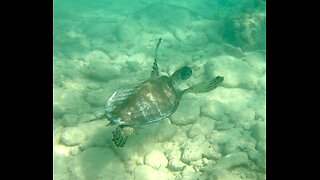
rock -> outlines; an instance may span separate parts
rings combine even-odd
[[[258,141],[265,141],[266,137],[266,126],[265,122],[258,122],[256,123],[250,128],[252,137],[256,139]]]
[[[56,147],[55,146],[54,160],[53,166],[54,164],[54,179],[61,179],[61,180],[65,179],[69,179],[68,166],[69,168],[70,164],[71,158],[67,156],[63,155],[56,151]]]
[[[226,131],[225,136],[219,140],[220,150],[220,152],[224,155],[230,154],[236,152],[242,151],[246,151],[248,149],[254,149],[256,145],[256,140],[252,138],[248,135],[243,135],[240,128],[238,129],[235,128],[233,129]]]
[[[131,39],[131,40],[135,38],[138,33],[139,35],[141,29],[140,25],[135,21],[129,19],[129,20],[124,21],[117,29],[117,38],[122,41],[128,43],[130,44],[128,45],[133,45],[134,41],[127,41]]]
[[[243,165],[247,165],[247,164],[249,161],[247,154],[244,152],[237,152],[235,153],[229,154],[223,157],[217,164],[218,168],[219,167],[227,169],[230,169],[237,166]]]
[[[253,121],[255,114],[255,108],[263,105],[265,101],[262,96],[258,97],[256,91],[240,88],[229,88],[219,87],[213,91],[214,95],[208,97],[208,101],[218,100],[218,103],[214,102],[213,104],[209,103],[202,106],[208,105],[208,109],[204,108],[202,111],[212,116],[218,117],[219,119],[212,118],[218,121],[228,121],[232,123],[238,124],[242,124],[244,122]],[[215,112],[215,107],[219,106],[219,102],[223,104],[223,113]],[[232,97],[234,98],[227,98]]]
[[[192,138],[199,134],[200,131],[201,133],[201,127],[199,126],[192,126],[192,127],[188,129],[187,134],[188,137],[191,138]]]
[[[265,49],[265,43],[266,45],[265,38],[265,29],[266,21],[265,12],[258,11],[258,13],[254,12],[246,11],[248,12],[239,13],[235,16],[230,16],[224,20],[224,24],[221,28],[222,35],[225,39],[225,41],[236,46],[239,46],[246,51],[257,49]]]
[[[73,146],[78,145],[85,141],[85,135],[79,128],[73,127],[69,127],[65,128],[61,136],[61,140],[60,138],[61,143],[66,144],[64,145]]]
[[[111,146],[113,145],[111,140],[112,138],[112,127],[107,127],[105,126],[106,122],[102,121],[96,121],[94,122],[81,124],[79,127],[85,134],[88,140],[80,144],[80,146],[79,146],[81,150],[84,150],[91,147],[102,146],[110,145]]]
[[[195,122],[199,118],[200,112],[200,105],[197,99],[192,99],[182,98],[179,106],[177,110],[170,118],[171,122],[174,124],[181,126],[191,124]],[[192,107],[191,105],[192,103]]]
[[[217,150],[216,152],[213,148],[209,148],[209,150],[205,151],[203,155],[203,157],[211,160],[215,160],[220,159],[222,155]]]
[[[168,168],[169,169],[173,171],[179,171],[183,170],[183,169],[186,165],[179,160],[175,159],[173,159],[169,161]]]
[[[222,46],[222,47],[224,54],[227,54],[238,58],[242,58],[246,56],[245,55],[243,51],[242,52],[241,48],[232,46],[232,45],[224,43]]]
[[[86,87],[90,90],[97,90],[102,89],[102,88],[100,83],[94,81],[90,81],[90,83],[89,81],[87,85],[86,83]]]
[[[120,76],[122,69],[122,68],[120,65],[114,64],[109,63],[111,62],[98,60],[92,60],[94,61],[90,61],[89,65],[85,67],[82,71],[87,77],[93,79],[93,80],[104,81],[108,81],[112,79],[114,79]]]
[[[107,102],[108,96],[110,96],[109,92],[101,89],[102,90],[91,90],[86,93],[86,97],[85,98],[88,103],[90,103],[90,105],[98,107],[102,107],[105,106],[106,102]]]
[[[108,148],[95,147],[91,148],[85,150],[78,155],[73,159],[72,164],[70,168],[72,179],[95,179],[102,180],[107,178],[114,179],[132,179],[130,175],[126,173],[125,168],[121,165],[122,163],[112,150]]]
[[[186,166],[182,172],[183,179],[191,179],[189,180],[193,179],[196,179],[195,174],[195,173],[194,169],[190,166]]]
[[[149,166],[145,165],[140,165],[136,167],[133,172],[134,180],[173,180],[174,178],[174,176],[169,172],[166,169],[156,170]]]
[[[74,146],[76,147],[72,147],[70,150],[70,153],[74,156],[75,156],[81,152],[78,146]]]
[[[266,54],[265,52],[261,52],[254,51],[250,52],[246,52],[245,54],[246,58],[246,62],[256,71],[256,75],[264,75],[266,72]]]
[[[166,157],[162,152],[155,150],[154,150],[150,152],[145,156],[145,161],[144,159],[145,164],[150,166],[156,169],[163,168],[167,166],[168,162],[167,158]]]
[[[169,141],[177,132],[177,127],[174,125],[167,123],[162,123],[161,126],[156,128],[154,132],[155,132],[154,137],[158,142],[162,142]]]
[[[222,131],[230,129],[234,127],[234,124],[232,123],[227,122],[229,121],[219,121],[215,123],[215,129],[219,131]]]
[[[82,93],[81,91],[72,89],[56,88],[55,87],[54,94],[54,106],[53,111],[54,109],[54,115],[56,118],[61,117],[63,117],[66,113],[71,114],[77,114],[88,113],[92,110],[90,104],[85,101],[81,98],[83,94]]]
[[[256,162],[258,160],[259,156],[259,152],[257,150],[253,149],[247,151],[248,156],[251,161]]]
[[[73,127],[77,125],[80,121],[79,120],[79,116],[78,116],[74,114],[65,114],[62,119],[62,125],[66,127]]]
[[[180,159],[181,155],[181,153],[179,149],[177,148],[171,148],[167,155],[167,157],[169,160],[176,159]]]
[[[216,122],[213,119],[205,117],[200,117],[198,121],[192,127],[188,129],[187,134],[189,138],[192,138],[200,134],[205,134],[209,133],[213,130],[215,126],[214,122]]]
[[[226,112],[227,106],[220,102],[221,101],[215,100],[214,99],[206,103],[201,106],[201,114],[205,116],[209,117],[217,121],[228,121],[229,118],[223,113]]]
[[[136,160],[136,164],[139,165],[143,165],[144,163],[144,159],[141,157],[140,157]]]
[[[187,50],[191,47],[198,49],[204,48],[207,46],[208,42],[208,40],[205,34],[201,31],[196,31],[198,32],[192,31],[183,31],[179,29],[177,29],[175,33],[175,37],[184,44],[183,48],[186,50]]]
[[[258,170],[263,173],[267,172],[266,171],[266,158],[264,157],[260,158],[259,158],[256,163],[258,167]]]
[[[189,164],[190,162],[198,160],[202,158],[202,151],[201,149],[197,144],[193,143],[187,143],[189,144],[184,147],[181,159],[182,162]]]
[[[100,61],[104,61],[106,62],[110,60],[109,56],[102,51],[98,50],[94,50],[89,53],[88,54],[85,58],[86,61],[90,63],[90,62],[98,60]]]
[[[103,52],[98,50],[95,50],[91,52],[86,56],[84,65],[81,67],[80,72],[84,74],[87,77],[97,81],[108,81],[115,78],[119,77],[123,69],[121,65],[115,63],[115,61],[110,60],[109,56],[107,55]]]
[[[127,172],[131,174],[135,168],[136,167],[136,163],[133,161],[131,160],[126,161],[124,162],[124,166]]]
[[[249,89],[253,89],[257,87],[258,79],[256,76],[255,71],[245,62],[239,59],[232,56],[222,55],[223,56],[218,56],[211,59],[205,64],[205,72],[207,77],[215,77],[219,75],[220,75],[224,76],[224,80],[223,84],[225,87],[240,88]]]
[[[210,168],[209,170],[208,168],[204,171],[209,173],[201,173],[199,180],[241,180],[241,178],[231,172],[224,169],[219,168],[210,166]]]

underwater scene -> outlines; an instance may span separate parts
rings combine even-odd
[[[53,175],[55,180],[261,180],[266,179],[266,0],[69,0],[53,0],[53,6],[53,88]]]

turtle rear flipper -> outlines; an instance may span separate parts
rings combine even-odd
[[[189,88],[185,90],[184,89],[184,93],[201,93],[208,92],[214,89],[223,82],[224,78],[225,77],[218,76],[217,77],[208,81],[202,82],[193,86],[192,86]]]
[[[113,130],[112,133],[113,135],[112,140],[114,143],[116,147],[120,147],[120,148],[124,146],[126,144],[128,136],[132,133],[133,129],[132,127],[126,126],[119,126]]]
[[[94,116],[94,118],[87,120],[83,122],[82,123],[82,124],[90,122],[99,120],[104,119],[106,114],[104,110],[103,112],[97,112],[93,114]]]

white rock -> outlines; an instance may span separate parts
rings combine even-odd
[[[238,166],[242,165],[246,165],[249,161],[247,154],[244,152],[238,152],[230,154],[229,154],[225,156],[217,163],[217,167],[219,167],[223,168],[228,169]]]
[[[87,113],[91,111],[91,107],[90,104],[81,99],[82,95],[82,92],[78,90],[71,89],[55,88],[54,91],[54,109],[53,107],[55,117],[62,117],[67,113],[74,114],[78,114]]]
[[[188,47],[193,47],[197,49],[204,48],[205,48],[208,43],[208,40],[205,34],[201,31],[196,31],[198,32],[192,31],[183,31],[179,29],[177,29],[175,33],[175,35],[179,41],[181,41],[185,46],[183,47],[184,49]]]
[[[169,172],[165,170],[167,169],[156,170],[149,166],[145,165],[140,165],[136,167],[133,172],[134,180],[173,180],[174,178],[174,176]]]
[[[130,161],[125,161],[124,164],[124,166],[127,172],[131,174],[135,168],[136,167],[136,163],[134,161],[128,160]]]
[[[89,53],[88,54],[85,58],[85,60],[89,62],[89,63],[93,61],[99,60],[100,61],[104,61],[106,62],[110,60],[109,56],[102,51],[98,50],[94,50]]]
[[[144,159],[141,157],[140,157],[136,160],[136,164],[139,165],[143,165],[144,163]]]
[[[224,77],[224,81],[222,85],[235,88],[236,87],[241,88],[252,89],[256,87],[258,80],[253,69],[245,62],[241,60],[231,56],[217,56],[219,57],[215,57],[208,61],[206,65],[205,64],[206,72],[207,76],[211,77],[215,77],[219,75]]]
[[[256,75],[262,75],[266,73],[266,53],[253,51],[254,52],[247,52],[245,53],[246,57],[246,61],[255,71],[256,69]]]
[[[156,169],[163,168],[167,166],[168,165],[168,161],[165,155],[160,151],[156,150],[152,150],[152,151],[148,153],[145,157],[145,164],[150,166]]]
[[[194,169],[190,166],[186,166],[182,172],[183,179],[191,179],[189,180],[193,179],[197,179],[195,177],[195,173]]]
[[[86,76],[95,80],[104,81],[109,81],[110,79],[114,79],[120,76],[122,70],[123,70],[121,66],[116,64],[111,64],[110,61],[95,60],[91,60],[93,61],[90,61],[88,66],[84,67],[84,68],[82,71]]]
[[[181,155],[180,149],[178,148],[171,148],[167,155],[167,157],[169,160],[174,159],[180,159]]]
[[[194,123],[199,118],[200,112],[200,105],[197,99],[193,98],[182,98],[180,102],[180,104],[177,110],[170,118],[170,119],[173,124],[180,125],[186,125]]]
[[[72,147],[70,150],[70,155],[71,153],[74,157],[75,156],[81,152],[78,146],[74,146],[76,147]]]
[[[71,160],[70,158],[56,152],[56,150],[55,149],[54,158],[54,164],[53,162],[54,168],[54,179],[69,179],[68,167],[70,166],[70,162]]]
[[[224,43],[223,45],[222,43],[222,48],[223,54],[227,54],[231,56],[233,56],[239,58],[244,58],[245,56],[245,55],[241,48],[233,46],[230,44],[228,44]]]
[[[173,171],[179,171],[183,170],[183,169],[186,165],[179,160],[175,159],[173,159],[169,161],[168,168],[169,169]]]
[[[71,167],[70,165],[71,174],[73,178],[71,179],[96,179],[101,180],[106,179],[132,179],[130,175],[126,173],[121,161],[110,148],[104,148],[96,147],[94,148],[90,148],[85,150],[78,155],[74,158]]]
[[[111,94],[107,91],[100,89],[102,90],[91,90],[86,93],[86,98],[85,96],[86,101],[90,103],[93,106],[102,107],[106,104],[107,100],[110,95]]]
[[[220,155],[222,154],[212,148],[209,148],[208,150],[203,153],[203,157],[211,160],[215,160],[220,159],[222,155]]]
[[[202,158],[202,151],[198,144],[194,143],[187,143],[189,144],[184,147],[181,159],[182,162],[189,164],[190,162],[198,160]]]
[[[201,114],[203,115],[211,118],[218,121],[228,121],[229,118],[223,113],[227,111],[227,107],[222,102],[213,99],[213,100],[210,101],[206,103],[201,106]]]
[[[255,115],[255,109],[263,105],[265,101],[261,96],[257,96],[256,91],[239,88],[228,88],[220,87],[214,90],[214,96],[208,98],[208,100],[216,100],[223,104],[223,109],[224,109],[223,113],[215,112],[214,106],[218,108],[219,104],[215,102],[210,106],[211,102],[208,103],[208,109],[206,109],[206,113],[212,116],[216,116],[218,114],[219,119],[214,119],[218,121],[224,120],[232,122],[239,122],[239,123],[253,120]]]
[[[61,136],[61,140],[60,138],[61,143],[66,144],[64,145],[73,146],[78,145],[85,141],[85,135],[79,128],[73,127],[69,127],[65,128]]]
[[[199,134],[200,131],[201,133],[201,128],[198,124],[198,126],[196,125],[194,126],[192,126],[192,127],[188,129],[187,134],[188,137],[191,138],[192,138]]]

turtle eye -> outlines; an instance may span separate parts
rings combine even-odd
[[[181,74],[181,79],[184,80],[188,79],[192,74],[192,69],[190,67],[186,66],[185,66],[180,69],[181,71],[179,72],[181,72],[180,76]]]

